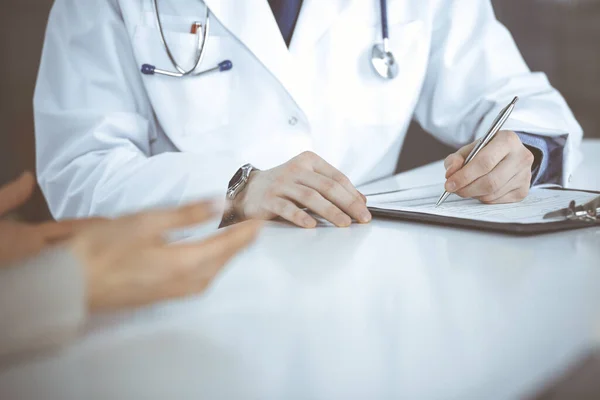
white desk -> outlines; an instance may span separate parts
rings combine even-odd
[[[278,223],[269,224],[255,247],[231,264],[206,296],[143,310],[132,314],[94,319],[87,335],[72,346],[56,354],[26,363],[0,374],[0,398],[15,399],[355,399],[499,399],[523,397],[566,368],[589,348],[594,321],[600,307],[600,228],[524,238],[390,221],[375,221],[371,224],[343,229],[324,227],[314,230],[302,230]],[[588,164],[582,174],[599,170],[600,142],[586,144]],[[438,163],[397,179],[407,184],[440,168]]]

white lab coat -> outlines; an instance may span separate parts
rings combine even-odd
[[[498,112],[517,94],[522,100],[504,128],[545,135],[569,135],[565,152],[564,177],[568,178],[576,165],[582,132],[562,97],[551,87],[544,73],[530,73],[508,31],[496,20],[489,0],[389,0],[391,47],[399,64],[400,77],[389,82],[374,75],[369,58],[372,44],[381,40],[378,0],[305,0],[289,50],[285,45],[267,0],[205,0],[213,14],[211,34],[202,68],[209,68],[228,58],[235,64],[232,71],[187,79],[141,75],[140,66],[146,62],[161,68],[173,69],[159,40],[150,0],[57,0],[51,14],[35,97],[38,178],[55,218],[95,215],[114,216],[149,207],[173,205],[203,197],[224,196],[229,179],[247,161],[264,170],[276,166],[307,150],[314,151],[349,176],[355,185],[393,173],[407,127],[413,117],[432,135],[452,146],[466,145],[484,132]],[[168,40],[177,58],[188,67],[194,57],[194,36],[188,32],[193,21],[203,21],[204,5],[199,0],[163,0],[159,2]]]

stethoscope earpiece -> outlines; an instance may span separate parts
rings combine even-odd
[[[225,60],[218,64],[219,70],[221,72],[223,72],[231,70],[233,67],[233,63],[229,60]]]
[[[158,6],[158,0],[153,0],[156,22],[160,37],[167,55],[176,71],[170,71],[159,69],[150,64],[143,64],[141,68],[142,75],[160,75],[179,78],[188,76],[192,76],[196,77],[202,75],[213,72],[225,72],[233,69],[233,63],[229,60],[224,60],[215,67],[202,71],[196,72],[198,68],[202,63],[205,53],[205,47],[209,37],[210,27],[210,10],[206,6],[206,13],[204,30],[200,22],[193,22],[191,33],[197,35],[197,44],[196,55],[193,66],[190,70],[186,70],[178,64],[166,40]]]
[[[155,66],[148,64],[143,64],[141,70],[142,74],[147,75],[154,75],[156,70]]]

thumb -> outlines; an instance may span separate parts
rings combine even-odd
[[[448,178],[461,169],[465,161],[469,154],[479,141],[476,141],[472,143],[461,148],[456,152],[451,154],[446,158],[444,162],[444,166],[446,170],[446,179]]]

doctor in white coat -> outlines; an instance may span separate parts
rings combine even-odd
[[[197,198],[228,195],[232,201],[226,216],[230,222],[251,218],[267,219],[280,216],[302,227],[315,227],[316,221],[302,209],[309,209],[339,226],[371,220],[363,197],[353,186],[392,174],[409,124],[414,117],[430,134],[460,150],[447,158],[446,190],[489,203],[521,201],[527,194],[531,183],[565,183],[578,162],[581,130],[561,95],[552,88],[544,74],[529,71],[509,33],[496,19],[489,0],[387,0],[390,46],[398,65],[397,79],[382,79],[371,66],[371,47],[382,40],[379,0],[241,0],[158,0],[166,40],[175,58],[187,69],[193,65],[197,37],[189,30],[196,20],[205,25],[206,6],[210,11],[210,29],[200,70],[212,68],[224,59],[234,63],[230,71],[183,78],[142,74],[139,67],[148,63],[164,69],[173,69],[159,35],[152,0],[57,0],[51,13],[35,97],[38,177],[54,217],[113,216],[158,206],[174,206]],[[518,94],[520,103],[502,130],[468,167],[460,168],[474,141],[484,134],[499,111]]]

